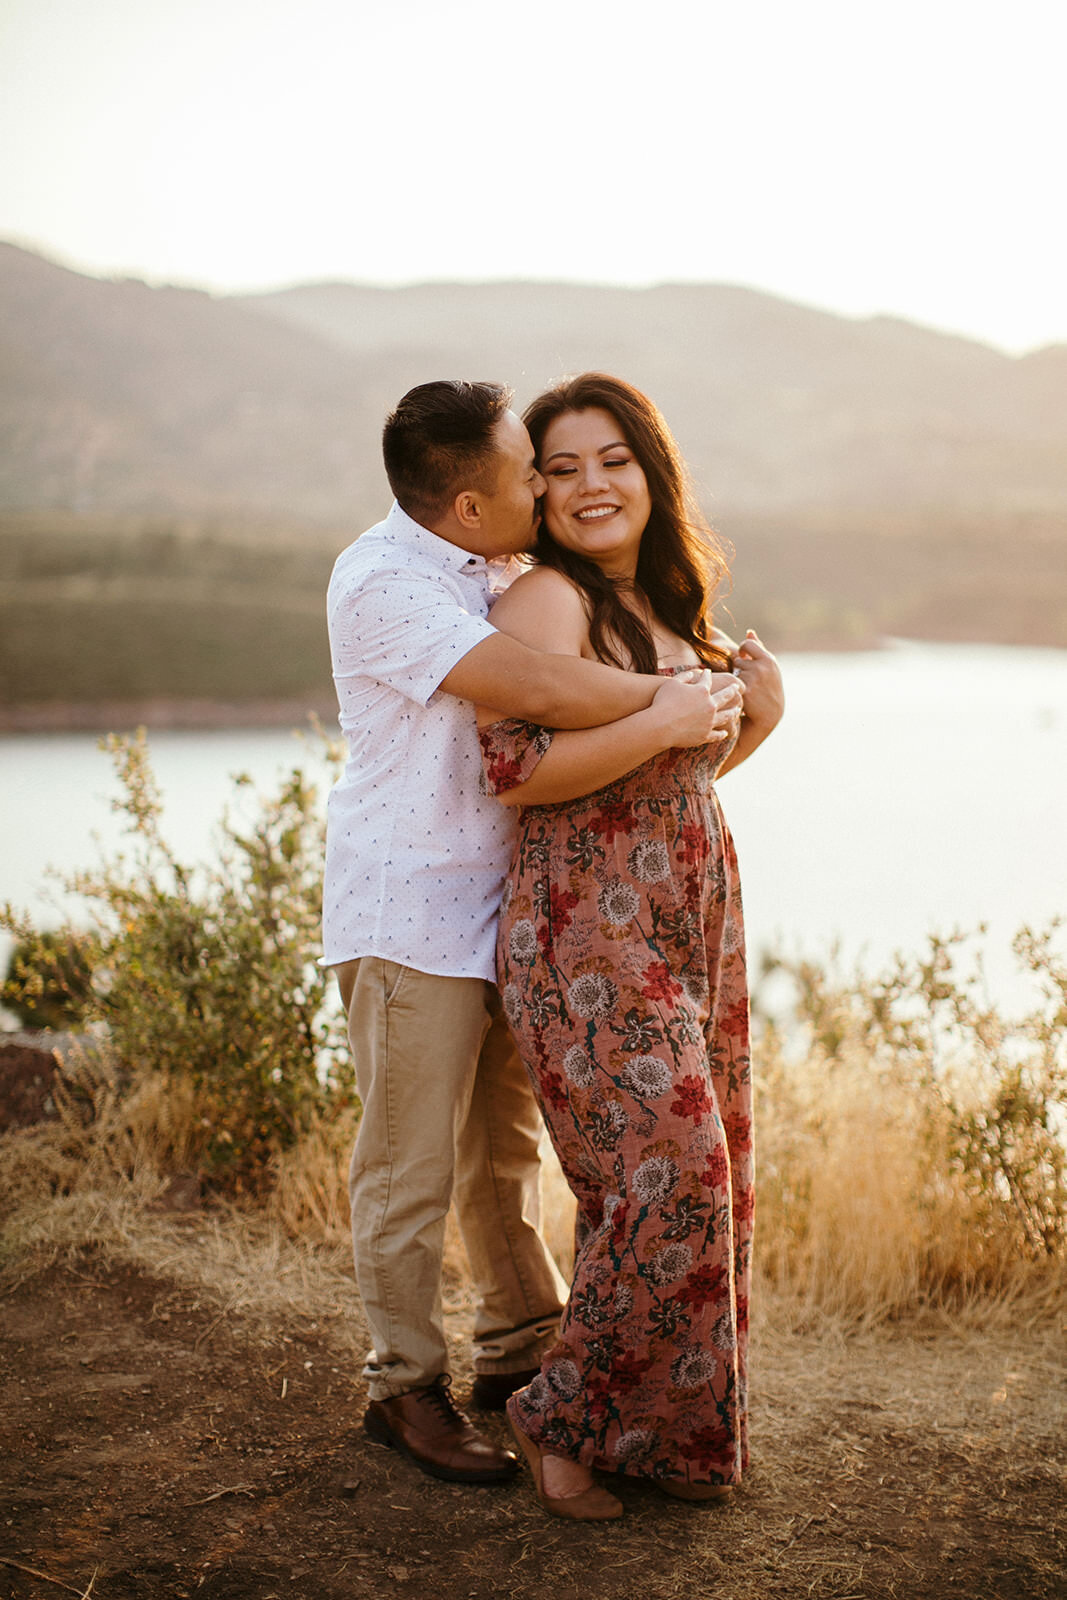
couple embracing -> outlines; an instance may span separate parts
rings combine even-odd
[[[727,1494],[747,1466],[746,1367],[753,1186],[747,989],[737,862],[714,782],[758,746],[782,716],[778,666],[753,633],[738,648],[712,627],[711,604],[726,565],[690,494],[678,448],[654,404],[626,382],[595,372],[563,383],[534,400],[521,422],[501,385],[441,381],[412,389],[386,421],[382,446],[394,507],[337,560],[328,595],[331,651],[349,762],[329,798],[323,954],[340,981],[363,1112],[349,1176],[356,1275],[371,1334],[365,1431],[436,1477],[485,1484],[513,1477],[520,1461],[473,1426],[451,1396],[440,1293],[445,1217],[454,1202],[476,1289],[473,1407],[503,1409],[546,1511],[583,1521],[618,1517],[623,1505],[595,1473],[647,1480],[677,1499],[708,1500]],[[569,1293],[540,1235],[539,1141],[542,1115],[577,1203],[576,1262]]]

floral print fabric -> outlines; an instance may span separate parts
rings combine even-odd
[[[553,731],[519,719],[506,719],[480,735],[483,761],[481,784],[484,792],[499,795],[519,786],[529,778],[543,755],[552,743]]]
[[[509,1405],[519,1426],[542,1447],[607,1471],[697,1483],[735,1483],[747,1464],[746,1371],[753,1192],[748,1006],[741,902],[735,852],[712,785],[724,748],[668,751],[607,788],[574,802],[523,809],[498,935],[498,978],[507,1015],[578,1208],[577,1265],[558,1340],[536,1377]],[[542,731],[510,720],[483,730],[483,758],[493,788],[514,787],[531,769]]]

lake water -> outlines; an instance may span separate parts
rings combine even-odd
[[[820,956],[838,942],[844,960],[877,967],[896,949],[918,953],[928,932],[990,925],[985,945],[992,987],[1001,995],[1013,990],[1010,938],[1021,924],[1041,925],[1067,910],[1067,651],[896,643],[879,652],[783,658],[788,715],[765,747],[722,782],[719,792],[739,850],[750,946]],[[0,737],[0,897],[55,922],[63,901],[47,888],[46,870],[90,867],[98,856],[93,834],[109,852],[120,840],[109,802],[117,791],[107,757],[87,734]],[[222,806],[235,796],[228,775],[245,770],[262,786],[295,763],[322,770],[313,749],[285,730],[156,733],[150,747],[165,801],[165,831],[182,860],[205,859]]]

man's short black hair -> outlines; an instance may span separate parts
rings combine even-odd
[[[390,486],[401,508],[425,526],[437,520],[463,489],[489,490],[495,485],[497,448],[493,431],[511,405],[513,390],[498,383],[443,380],[418,385],[405,395],[385,423],[382,442],[385,467]]]

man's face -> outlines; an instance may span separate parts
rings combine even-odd
[[[498,472],[495,488],[490,492],[480,494],[486,555],[518,554],[531,548],[540,520],[537,502],[545,491],[545,482],[535,467],[533,449],[526,428],[515,413],[508,411],[496,426],[495,436],[498,452]]]

